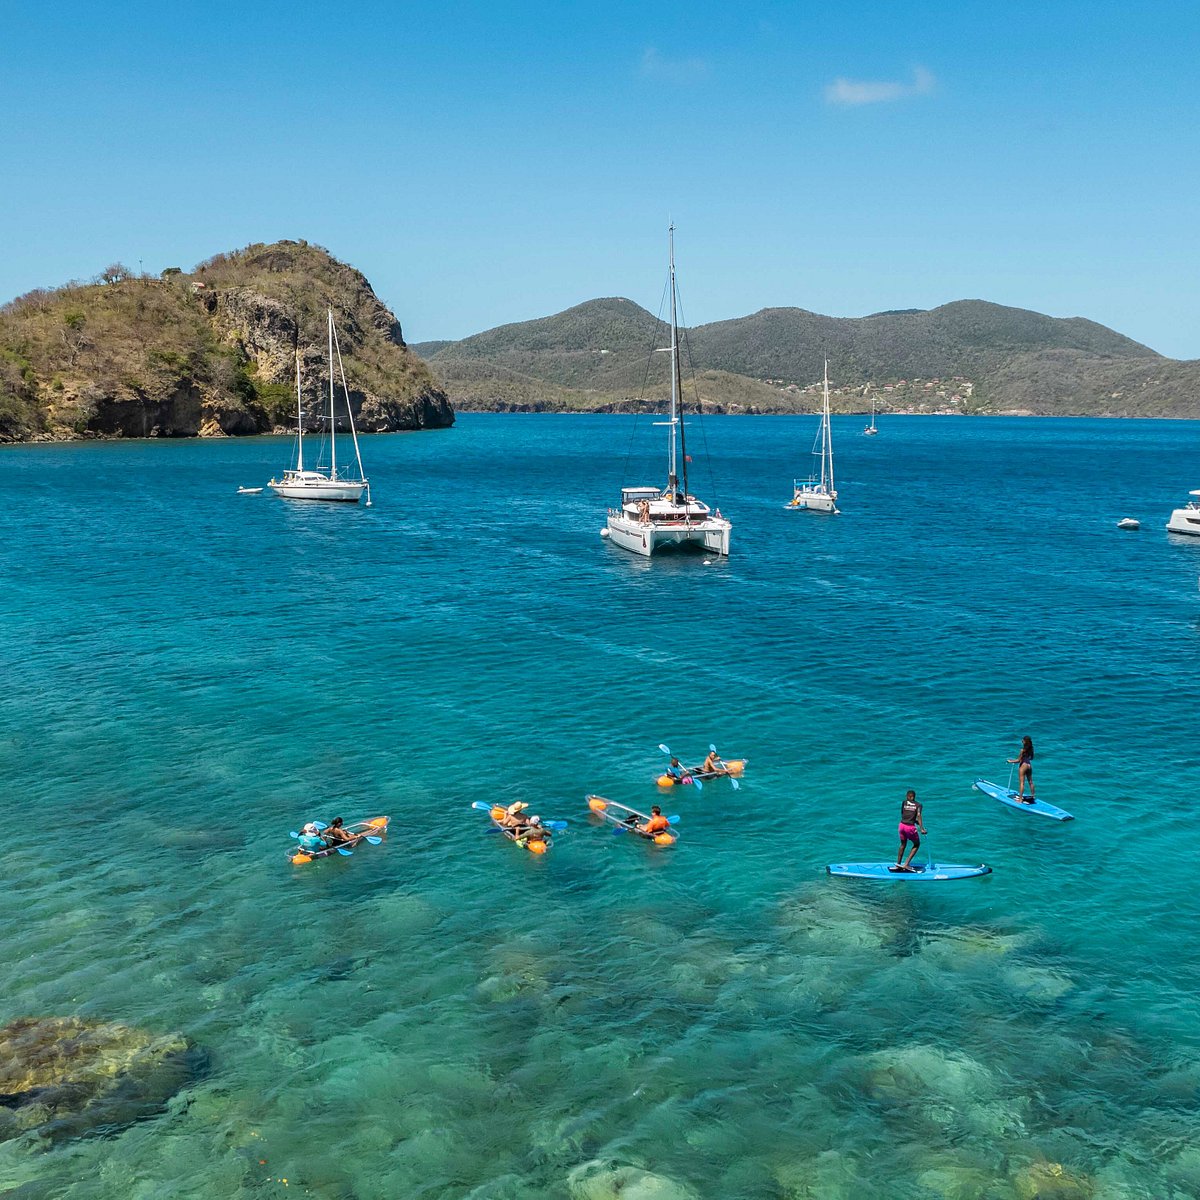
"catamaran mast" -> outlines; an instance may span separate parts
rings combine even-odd
[[[670,254],[671,320],[671,438],[669,476],[671,489],[678,492],[678,461],[676,451],[676,433],[678,430],[679,455],[682,459],[683,491],[685,504],[688,490],[686,441],[682,416],[677,301],[673,238],[674,228],[672,223],[669,228]]]

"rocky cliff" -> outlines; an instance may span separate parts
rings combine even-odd
[[[443,388],[422,361],[406,347],[398,319],[378,300],[364,275],[306,242],[277,242],[216,256],[187,273],[171,268],[159,278],[133,276],[116,263],[93,283],[33,292],[0,309],[0,441],[47,440],[82,437],[174,437],[244,435],[296,428],[296,362],[300,362],[300,387],[306,427],[321,424],[329,390],[326,308],[333,309],[350,403],[359,431],[382,432],[449,426],[455,417]]]

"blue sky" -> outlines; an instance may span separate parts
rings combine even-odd
[[[495,325],[545,315],[596,296],[624,295],[656,310],[663,283],[667,217],[675,219],[683,313],[691,325],[790,304],[843,317],[973,297],[1102,322],[1170,356],[1200,358],[1200,4],[902,2],[685,4],[391,4],[159,3],[55,4],[8,0],[0,40],[0,102],[4,131],[0,197],[0,299],[94,274],[114,260],[155,272],[253,242],[304,237],[363,270],[413,341],[466,335]]]

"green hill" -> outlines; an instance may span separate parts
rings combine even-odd
[[[318,421],[327,387],[326,306],[333,306],[356,423],[365,432],[450,425],[455,417],[446,395],[425,364],[405,345],[397,318],[377,299],[364,275],[306,242],[285,241],[218,255],[187,273],[171,268],[159,278],[135,276],[116,263],[96,281],[29,293],[0,309],[0,441],[86,437],[200,436],[255,433],[296,428],[295,364],[298,351],[305,411]]]
[[[824,357],[828,355],[835,408],[863,412],[876,396],[881,411],[1029,412],[1071,414],[1200,416],[1200,362],[1174,362],[1100,324],[1079,318],[1064,319],[981,301],[958,301],[935,309],[882,312],[861,318],[833,318],[795,308],[766,309],[747,317],[699,326],[683,333],[687,371],[704,406],[719,411],[812,411],[817,405]],[[600,299],[547,318],[505,326],[458,341],[417,346],[444,381],[457,406],[468,409],[609,410],[660,402],[669,389],[667,356],[648,353],[668,337],[653,315],[627,299]]]

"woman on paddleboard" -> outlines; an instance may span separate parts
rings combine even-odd
[[[1032,764],[1034,753],[1034,749],[1031,737],[1025,736],[1022,741],[1022,745],[1018,758],[1006,760],[1018,766],[1018,788],[1015,798],[1025,803],[1034,803],[1036,799],[1033,779]],[[1024,794],[1026,781],[1028,781],[1028,797]]]
[[[927,832],[923,824],[923,811],[913,789],[909,789],[902,804],[898,829],[900,841],[896,864],[888,869],[897,872],[911,872],[911,861],[920,846],[920,835]],[[903,862],[906,843],[911,843],[907,860]]]

